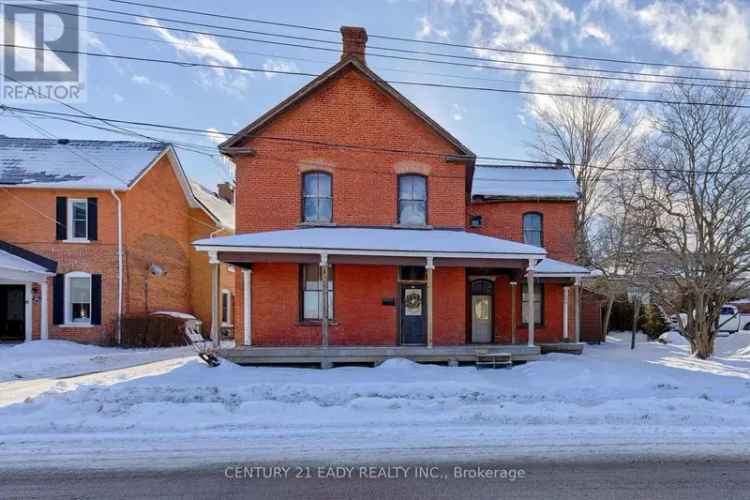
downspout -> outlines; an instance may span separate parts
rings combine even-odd
[[[118,293],[117,310],[116,333],[116,341],[118,345],[121,344],[121,333],[123,306],[123,228],[122,205],[122,199],[116,194],[115,190],[110,190],[111,195],[115,198],[117,205],[117,234],[118,242],[117,246],[118,266]]]

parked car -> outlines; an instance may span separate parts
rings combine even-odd
[[[743,313],[738,306],[730,303],[722,306],[717,324],[717,334],[731,334],[736,333],[741,330],[750,330],[750,314]]]

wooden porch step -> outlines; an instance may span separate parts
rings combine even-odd
[[[476,353],[476,369],[490,368],[494,369],[499,368],[508,368],[512,367],[512,356],[509,352],[495,350],[483,349],[478,349]]]

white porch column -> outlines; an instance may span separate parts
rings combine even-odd
[[[575,295],[575,315],[574,338],[575,342],[580,342],[580,328],[581,306],[581,282],[580,278],[576,278],[574,291]]]
[[[427,348],[433,348],[433,279],[434,261],[433,257],[426,257],[426,278],[427,320]]]
[[[563,337],[566,341],[569,337],[568,327],[569,319],[569,291],[570,287],[566,286],[563,289]]]
[[[329,308],[328,299],[328,284],[329,280],[328,275],[328,265],[327,254],[322,253],[320,262],[321,280],[321,293],[322,295],[321,300],[322,307],[321,330],[321,341],[324,348],[328,347],[329,343],[329,337],[328,328],[329,324],[328,315]]]
[[[209,264],[211,268],[211,326],[210,335],[214,345],[217,349],[220,345],[220,315],[219,311],[220,307],[219,303],[220,273],[220,267],[216,252],[209,252]]]
[[[528,346],[534,346],[535,322],[534,305],[535,301],[534,286],[534,268],[536,264],[536,259],[529,259],[529,266],[527,270],[527,286],[528,290],[527,297],[528,302],[527,304],[528,340]]]
[[[251,286],[252,270],[248,269],[242,269],[243,281],[243,344],[248,346],[252,345],[252,299]]]
[[[25,341],[29,343],[32,339],[32,330],[33,320],[32,316],[33,312],[32,305],[33,307],[32,287],[32,283],[26,283],[25,286],[25,326]]]
[[[46,278],[43,281],[39,283],[41,291],[41,304],[40,327],[40,336],[42,340],[48,340],[48,329],[49,325],[48,314],[48,283]]]
[[[511,344],[516,344],[517,340],[517,330],[516,307],[517,285],[517,281],[510,281],[511,291]]]

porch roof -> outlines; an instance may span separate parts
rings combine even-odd
[[[580,277],[589,276],[592,271],[584,267],[548,258],[546,258],[535,266],[535,270],[534,274],[539,277]]]
[[[15,281],[38,281],[54,274],[50,269],[49,265],[46,266],[28,259],[23,256],[17,254],[22,252],[14,252],[15,247],[4,242],[0,242],[0,281],[6,280]],[[28,255],[36,255],[29,252]]]
[[[375,228],[322,228],[318,227],[242,234],[198,240],[193,243],[198,250],[224,252],[253,252],[310,254],[399,256],[422,257],[453,257],[487,259],[511,259],[544,258],[547,252],[542,248],[520,243],[458,230]]]

